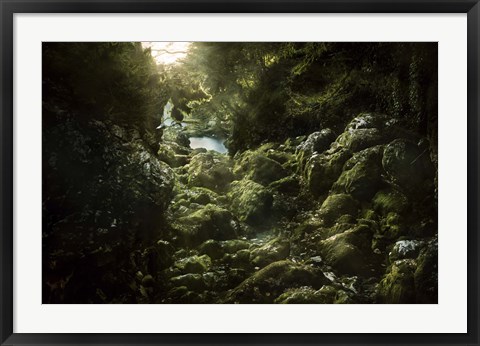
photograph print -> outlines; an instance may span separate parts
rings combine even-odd
[[[438,43],[423,42],[43,42],[42,51],[42,304],[438,304],[437,144],[438,140]]]

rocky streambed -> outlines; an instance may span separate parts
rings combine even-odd
[[[188,137],[181,128],[166,131],[160,140],[153,135],[105,122],[92,122],[77,131],[76,124],[67,122],[51,130],[50,138],[55,138],[55,130],[64,138],[61,149],[51,148],[45,171],[53,187],[69,184],[68,194],[44,200],[44,208],[50,211],[44,251],[44,302],[179,303],[437,303],[437,218],[436,171],[430,143],[381,114],[359,114],[339,133],[327,129],[278,142],[269,142],[231,156],[200,148],[190,149]],[[76,165],[76,173],[82,182],[62,181],[69,176],[72,163]],[[75,137],[63,136],[78,131]],[[69,157],[59,163],[58,157]]]

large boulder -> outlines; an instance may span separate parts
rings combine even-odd
[[[250,257],[251,261],[255,266],[262,267],[273,262],[285,259],[289,256],[290,252],[290,241],[280,238],[275,238],[264,245],[258,248],[251,251]]]
[[[297,156],[300,160],[311,157],[315,153],[319,154],[326,150],[330,147],[331,143],[335,141],[335,136],[334,132],[330,129],[323,129],[320,131],[314,132],[307,137],[307,139],[297,146]]]
[[[287,171],[283,168],[281,164],[258,151],[250,151],[250,150],[243,153],[237,160],[238,163],[235,165],[234,172],[237,175],[256,182],[263,185],[267,185],[270,183],[283,178],[288,175]]]
[[[350,195],[346,194],[335,194],[327,197],[323,203],[318,213],[321,220],[323,220],[324,224],[328,226],[333,225],[343,215],[348,215],[357,216],[359,204]]]
[[[433,177],[434,172],[432,164],[429,157],[428,148],[422,150],[417,144],[412,141],[404,139],[396,139],[390,143],[385,147],[382,162],[383,168],[390,178],[394,182],[409,192],[416,192],[419,188],[423,188],[425,180]]]
[[[378,190],[382,185],[382,175],[381,159],[383,151],[383,146],[376,146],[365,149],[353,155],[344,165],[344,170],[332,188],[333,191],[347,193],[351,195],[356,199],[361,201],[370,199]]]
[[[208,239],[222,240],[235,238],[239,229],[238,223],[231,213],[227,210],[212,204],[207,205],[192,213],[174,220],[172,226],[176,235],[177,240],[179,244],[191,247],[197,246]]]
[[[231,181],[233,181],[234,177],[232,170],[232,164],[231,160],[228,156],[215,153],[211,151],[206,153],[200,153],[192,157],[192,158],[188,166],[188,186],[204,187],[212,190],[216,192],[222,192],[226,191]]]
[[[288,289],[306,286],[310,286],[317,289],[330,282],[319,269],[298,264],[291,261],[286,260],[273,263],[260,270],[247,279],[229,293],[223,302],[228,303],[273,303],[274,300]]]
[[[256,224],[261,223],[267,219],[272,205],[273,199],[272,194],[263,186],[251,180],[232,181],[230,193],[229,191],[228,196],[231,201],[231,210],[240,220],[250,224]]]
[[[360,225],[344,232],[330,237],[318,243],[318,248],[325,261],[331,265],[339,272],[343,274],[358,275],[368,277],[372,276],[373,270],[373,254],[371,248],[372,236],[372,232],[368,226]]]
[[[389,269],[389,271],[379,284],[377,290],[377,298],[379,303],[394,304],[407,304],[416,303],[414,274],[416,269],[416,262],[411,259],[402,259],[394,262]]]
[[[386,215],[391,212],[401,215],[405,214],[410,209],[410,204],[408,198],[400,191],[396,189],[392,188],[382,190],[378,191],[373,198],[372,201],[373,206],[376,211],[383,215]]]
[[[303,173],[309,190],[313,195],[317,197],[329,191],[333,184],[338,178],[342,172],[343,166],[347,160],[352,156],[351,152],[347,149],[337,146],[335,146],[321,154],[314,154],[306,163]]]

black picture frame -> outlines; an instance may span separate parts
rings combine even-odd
[[[226,345],[260,345],[264,344],[309,345],[316,344],[329,345],[354,344],[358,345],[381,344],[479,345],[479,260],[478,251],[480,247],[478,234],[479,154],[480,55],[479,27],[480,7],[479,0],[267,0],[140,0],[123,0],[119,1],[103,0],[70,1],[62,0],[0,0],[1,22],[1,79],[0,83],[1,121],[1,138],[0,177],[1,206],[0,210],[1,230],[0,234],[1,248],[1,306],[0,341],[2,345],[141,345],[195,345],[199,344]],[[13,184],[14,180],[13,113],[13,17],[15,13],[343,13],[468,13],[468,19],[468,153],[468,332],[464,334],[265,334],[74,334],[26,334],[13,332],[13,229]]]

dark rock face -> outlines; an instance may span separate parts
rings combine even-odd
[[[43,154],[43,193],[44,273],[47,283],[44,299],[51,302],[62,301],[93,302],[109,296],[119,289],[116,285],[124,285],[125,274],[119,272],[119,263],[128,263],[128,254],[135,243],[149,243],[162,238],[165,234],[164,215],[172,196],[174,173],[170,167],[156,158],[138,130],[95,120],[83,121],[67,117],[65,121],[44,129]],[[57,296],[55,277],[60,277],[62,281],[66,275],[73,290],[64,289],[62,298]],[[95,293],[99,286],[109,288],[110,292]]]

